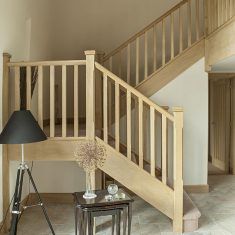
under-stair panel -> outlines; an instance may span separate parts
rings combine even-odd
[[[173,218],[173,195],[174,193],[172,189],[157,179],[157,178],[153,177],[144,170],[138,167],[134,162],[130,161],[123,155],[118,152],[111,147],[106,144],[107,154],[107,158],[104,165],[101,169],[106,173],[122,184],[136,194],[168,216],[168,217]]]

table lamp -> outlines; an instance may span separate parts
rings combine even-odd
[[[27,172],[30,180],[37,196],[39,203],[36,205],[41,207],[47,222],[53,235],[55,235],[53,228],[50,221],[43,203],[37,189],[29,168],[24,160],[24,144],[38,142],[48,139],[29,110],[21,110],[19,111],[14,111],[0,135],[0,144],[21,144],[21,162],[18,168],[15,189],[13,205],[12,210],[12,215],[10,231],[10,235],[17,235],[17,228],[19,217],[21,213],[20,208],[21,197],[22,191],[23,179],[25,171]]]

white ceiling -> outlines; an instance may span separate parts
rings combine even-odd
[[[231,57],[225,59],[212,66],[212,70],[210,71],[217,72],[222,72],[231,73],[229,72],[234,73],[235,71],[235,56],[231,56]]]

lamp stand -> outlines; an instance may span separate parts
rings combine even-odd
[[[10,231],[9,235],[16,235],[17,233],[17,227],[19,219],[19,215],[21,214],[20,207],[22,191],[23,181],[25,171],[26,171],[29,177],[29,179],[34,189],[38,199],[39,204],[28,206],[24,206],[23,208],[24,210],[30,207],[36,206],[40,206],[41,207],[47,222],[53,235],[55,235],[52,225],[48,216],[46,210],[39,194],[36,186],[28,166],[27,165],[24,161],[24,147],[22,143],[21,148],[22,153],[21,155],[22,159],[17,171],[17,175],[15,189],[13,205],[12,210],[12,217]]]

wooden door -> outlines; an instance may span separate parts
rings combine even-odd
[[[230,138],[230,97],[230,79],[219,79],[221,80],[211,81],[210,84],[210,142],[210,154],[212,162],[212,165],[228,173],[229,171]]]

